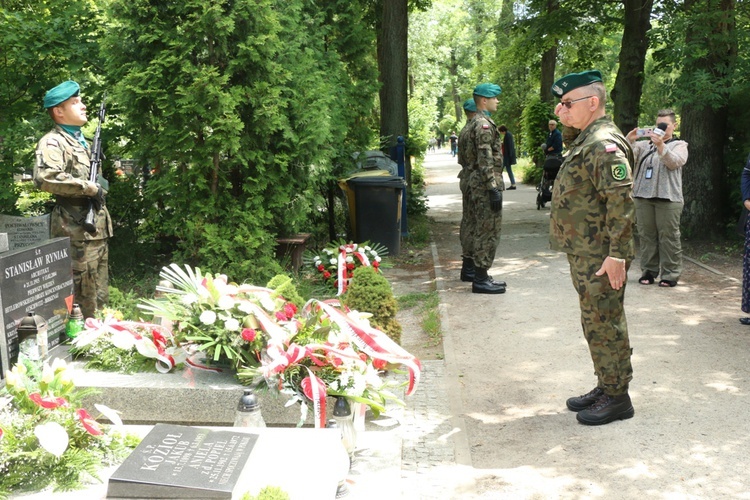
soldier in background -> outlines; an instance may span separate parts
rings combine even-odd
[[[475,274],[475,270],[473,258],[473,242],[472,229],[470,224],[473,219],[469,215],[470,205],[468,197],[468,168],[473,162],[472,158],[467,157],[470,124],[476,115],[477,109],[473,98],[469,98],[463,103],[463,107],[466,117],[466,123],[459,133],[457,143],[457,161],[462,167],[458,174],[459,182],[459,187],[462,194],[462,215],[459,234],[462,250],[462,267],[460,275],[461,281],[468,282],[473,282]]]
[[[487,272],[493,263],[500,235],[502,216],[502,196],[503,184],[496,181],[493,168],[497,167],[502,168],[502,159],[500,138],[495,124],[486,113],[496,111],[498,101],[497,97],[501,91],[499,85],[485,83],[477,86],[473,93],[477,114],[468,126],[466,145],[459,148],[466,174],[466,188],[468,204],[468,218],[470,244],[474,269],[474,277],[472,281],[472,293],[499,294],[506,292],[506,283],[493,280]]]
[[[44,98],[44,107],[55,123],[54,128],[37,143],[34,181],[37,187],[55,196],[55,204],[51,216],[51,237],[70,237],[75,301],[79,304],[85,317],[90,317],[108,301],[108,238],[112,236],[112,223],[105,201],[107,183],[101,176],[98,183],[90,182],[90,147],[80,129],[87,121],[86,108],[80,96],[80,87],[75,81],[66,81],[47,92]],[[84,230],[82,224],[91,201],[96,209],[96,232],[91,234]]]
[[[634,411],[627,391],[632,378],[631,351],[624,308],[624,294],[628,268],[634,256],[633,226],[635,209],[631,194],[633,153],[623,134],[605,114],[606,92],[599,70],[568,74],[553,84],[552,94],[561,99],[555,110],[564,125],[580,129],[581,133],[569,146],[570,151],[561,167],[554,184],[551,208],[550,241],[552,249],[567,252],[573,284],[579,295],[582,325],[598,379],[597,386],[587,394],[567,399],[567,408],[577,413],[577,420],[586,425],[599,425],[633,417]]]

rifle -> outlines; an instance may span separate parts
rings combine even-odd
[[[90,182],[96,183],[100,168],[102,155],[101,132],[102,123],[104,122],[106,110],[105,108],[106,92],[101,103],[98,116],[99,120],[94,137],[92,148],[92,155],[90,163]],[[93,200],[89,200],[89,206],[84,220],[82,224],[83,228],[89,233],[94,234],[96,231],[96,216],[97,210]]]

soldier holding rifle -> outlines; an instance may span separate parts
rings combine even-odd
[[[81,98],[79,85],[73,81],[66,81],[48,91],[44,98],[44,107],[55,123],[55,127],[37,143],[34,179],[37,188],[55,195],[55,206],[51,215],[51,237],[70,237],[75,300],[81,306],[84,317],[92,317],[97,309],[102,307],[108,301],[108,238],[112,236],[112,222],[105,204],[108,184],[98,171],[101,159],[100,131],[104,116],[104,102],[101,107],[97,132],[92,145],[88,144],[81,131],[81,126],[87,122],[86,107]]]

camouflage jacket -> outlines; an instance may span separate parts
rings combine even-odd
[[[51,237],[68,236],[74,240],[96,240],[112,236],[112,223],[108,211],[105,206],[96,214],[97,230],[94,234],[87,233],[81,226],[81,214],[85,215],[89,199],[97,194],[98,188],[96,184],[89,181],[90,173],[90,151],[56,125],[51,131],[41,138],[37,145],[34,172],[34,181],[37,187],[56,196],[58,203],[53,211],[51,219]],[[73,209],[62,209],[62,202]]]
[[[493,167],[503,168],[502,152],[500,135],[494,122],[487,116],[480,112],[466,126],[459,137],[459,163],[471,174],[480,178],[479,185],[484,186],[487,190],[494,188],[504,189],[503,185],[498,186],[493,171]],[[466,138],[462,144],[462,137],[466,131]]]
[[[462,167],[458,175],[459,179],[467,176],[466,172],[468,168],[474,161],[473,157],[469,158],[468,153],[474,149],[470,150],[468,145],[470,125],[473,121],[473,119],[466,123],[460,132],[459,131],[457,146],[458,146],[457,157],[457,161]]]
[[[631,194],[633,154],[630,146],[620,131],[608,117],[602,117],[590,124],[573,142],[554,183],[551,205],[550,243],[552,249],[583,257],[594,257],[603,259],[608,256],[631,260],[635,253],[633,235],[635,209]]]

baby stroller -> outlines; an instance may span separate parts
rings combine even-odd
[[[539,186],[537,186],[538,195],[537,196],[537,209],[539,210],[544,207],[546,203],[550,201],[552,196],[552,186],[562,163],[562,158],[557,155],[548,155],[545,160],[543,167],[543,174]]]

